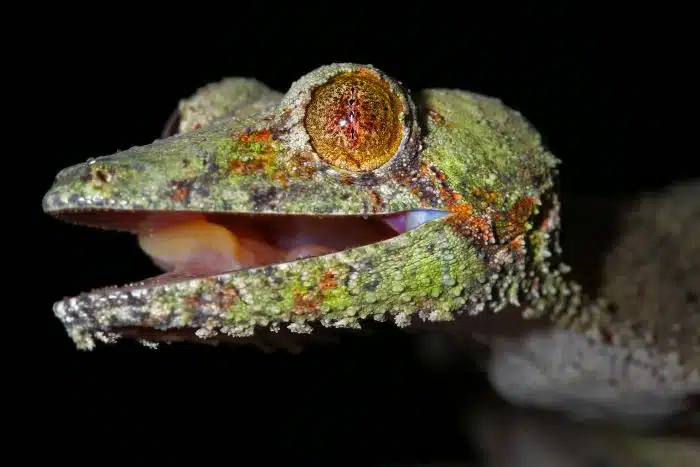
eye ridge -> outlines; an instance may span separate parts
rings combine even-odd
[[[332,165],[352,171],[367,172],[375,169],[390,160],[399,149],[404,131],[402,115],[405,111],[403,103],[385,80],[370,73],[353,71],[336,75],[314,90],[306,110],[305,125],[312,147],[321,158]]]

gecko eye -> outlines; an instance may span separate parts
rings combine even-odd
[[[357,172],[367,172],[376,169],[392,158],[401,145],[404,129],[403,119],[406,111],[403,101],[386,81],[369,70],[360,70],[339,74],[314,90],[306,110],[305,125],[312,147],[322,159],[335,166]]]

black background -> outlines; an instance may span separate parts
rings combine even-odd
[[[196,455],[202,463],[211,456],[242,465],[262,464],[275,457],[289,462],[386,464],[469,459],[460,428],[462,414],[484,387],[470,372],[434,372],[421,365],[412,340],[392,328],[372,337],[352,338],[339,345],[311,347],[301,355],[265,354],[253,348],[174,345],[155,352],[127,342],[78,353],[51,312],[52,301],[95,287],[128,282],[158,273],[130,236],[66,225],[40,213],[40,199],[60,167],[155,140],[179,99],[208,82],[227,76],[253,76],[282,91],[303,74],[325,63],[344,61],[374,64],[413,90],[429,87],[462,88],[498,97],[519,110],[539,128],[553,152],[562,159],[562,186],[568,191],[614,197],[660,187],[676,180],[698,177],[697,116],[693,115],[697,79],[693,67],[693,33],[677,18],[650,11],[646,17],[621,16],[614,19],[602,10],[531,19],[519,13],[506,19],[507,6],[497,13],[460,12],[445,5],[427,10],[406,4],[384,14],[351,3],[281,12],[269,3],[216,11],[192,4],[170,16],[125,21],[108,10],[75,12],[71,23],[57,19],[33,28],[41,46],[27,56],[31,62],[33,120],[40,128],[33,136],[43,156],[29,155],[21,162],[37,184],[31,189],[33,224],[41,240],[32,240],[33,250],[43,255],[32,271],[47,270],[38,293],[33,289],[30,309],[23,310],[39,333],[29,348],[41,362],[31,368],[33,397],[25,407],[26,435],[51,448],[53,459],[80,457],[94,461],[116,458],[168,461]]]

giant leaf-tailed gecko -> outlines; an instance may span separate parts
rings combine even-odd
[[[696,306],[624,307],[584,290],[569,274],[559,243],[560,205],[556,184],[560,161],[544,146],[536,129],[517,111],[494,98],[460,90],[430,89],[412,94],[401,83],[370,65],[334,64],[318,68],[296,81],[284,95],[251,78],[230,78],[206,86],[180,104],[160,140],[63,169],[42,201],[46,213],[68,222],[135,233],[141,247],[166,273],[135,284],[92,291],[58,302],[53,309],[79,350],[127,337],[154,345],[160,341],[241,342],[311,334],[330,329],[358,329],[376,320],[411,329],[434,323],[465,330],[494,349],[487,370],[498,392],[516,403],[564,410],[582,416],[654,420],[688,409],[690,395],[700,392],[700,315]],[[698,283],[689,285],[688,296],[698,293]]]

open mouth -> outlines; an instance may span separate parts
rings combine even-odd
[[[304,215],[215,213],[85,210],[56,213],[56,217],[67,222],[110,230],[126,231],[137,235],[141,250],[150,257],[163,274],[117,288],[122,290],[261,267],[329,254],[386,240],[414,229],[427,222],[450,214],[446,211],[417,209],[388,215],[330,215],[326,216]]]

